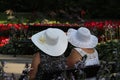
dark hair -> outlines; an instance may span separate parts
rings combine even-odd
[[[75,46],[71,45],[72,44],[68,42],[68,46],[64,54],[66,58],[68,56],[70,56],[68,55],[72,52],[71,51],[74,47]]]

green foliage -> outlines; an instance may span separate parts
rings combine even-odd
[[[53,1],[49,0],[35,0],[37,1],[29,0],[8,0],[10,1],[6,0],[0,0],[0,11],[3,12],[8,9],[12,9],[15,12],[42,12],[43,14],[47,14],[51,11],[59,11],[61,9],[65,10],[67,13],[71,13],[74,11],[70,11],[70,8],[73,8],[74,10],[81,9],[85,9],[86,11],[86,15],[87,17],[85,18],[99,19],[97,18],[102,19],[119,19],[120,17],[119,18],[120,10],[119,1],[117,0],[74,0],[76,1],[72,0],[51,0]],[[79,12],[78,14],[80,14]]]
[[[38,12],[34,13],[25,12],[27,13],[23,12],[17,12],[19,13],[15,13],[12,15],[16,18],[10,19],[8,19],[8,16],[10,16],[5,13],[0,13],[0,23],[6,24],[11,23],[34,23],[42,21],[45,17],[46,18],[44,14],[43,16],[43,14]]]
[[[120,58],[120,57],[116,55],[120,55],[120,43],[119,45],[120,41],[118,39],[117,41],[115,40],[111,41],[109,41],[105,43],[102,43],[96,47],[99,53],[99,56],[100,60],[109,61],[113,61],[117,58]]]

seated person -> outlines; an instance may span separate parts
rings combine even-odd
[[[82,62],[82,60],[85,55],[86,55],[86,59],[83,61],[84,63],[84,67],[81,68],[81,70],[85,72],[84,73],[85,80],[96,80],[96,75],[98,71],[100,66],[99,66],[100,64],[98,56],[98,53],[96,49],[95,48],[98,42],[98,41],[97,37],[91,34],[89,29],[88,29],[84,27],[81,27],[77,30],[73,29],[69,29],[67,33],[68,39],[68,40],[74,47],[71,52],[69,56],[67,58],[67,64],[69,68],[69,69],[73,69],[78,62]],[[80,80],[77,77],[81,77],[78,75],[76,78],[75,76],[76,80]]]

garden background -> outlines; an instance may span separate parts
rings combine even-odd
[[[96,35],[99,39],[99,43],[96,47],[99,53],[100,60],[108,62],[114,62],[112,66],[111,71],[116,72],[120,70],[120,55],[120,27],[120,11],[119,0],[75,0],[77,1],[69,0],[51,0],[53,1],[47,0],[35,0],[37,1],[29,0],[0,0],[0,54],[8,54],[16,56],[17,55],[33,55],[34,51],[36,50],[31,42],[30,37],[35,33],[41,30],[45,29],[49,27],[56,27],[64,30],[65,31],[70,28],[74,28],[76,29],[82,26],[88,27],[91,30],[92,34]],[[69,50],[72,46],[68,46],[70,47]]]

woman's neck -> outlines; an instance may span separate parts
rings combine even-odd
[[[94,48],[81,48],[82,50],[90,54],[94,52],[95,51]]]

